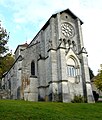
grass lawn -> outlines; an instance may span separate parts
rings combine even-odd
[[[62,103],[44,102],[30,102],[14,100],[0,100],[0,120],[102,120],[102,103],[89,104],[85,103]]]

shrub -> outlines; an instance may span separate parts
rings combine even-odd
[[[74,95],[74,99],[70,102],[75,103],[83,103],[84,101],[84,97],[80,95]]]

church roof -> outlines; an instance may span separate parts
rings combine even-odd
[[[37,36],[40,32],[41,30],[45,30],[46,28],[49,24],[49,22],[51,18],[56,16],[58,13],[62,13],[65,12],[72,16],[73,19],[77,19],[78,18],[80,20],[82,26],[83,23],[81,19],[80,19],[69,9],[65,9],[67,10],[63,10],[58,12],[54,14],[52,14],[52,15],[44,25],[33,39],[30,43],[29,46],[32,42]]]
[[[25,44],[17,45],[23,47],[27,47],[28,46],[27,41]]]
[[[27,47],[28,46],[27,42],[24,44],[18,45],[14,53],[16,53],[17,49],[20,47]]]
[[[83,23],[83,21],[76,16],[70,9],[65,9],[67,10],[60,11],[52,15],[51,17],[56,15],[56,14],[65,12],[72,16],[75,20],[77,17],[80,21],[82,25]]]
[[[81,19],[80,19],[69,9],[65,9],[67,10],[60,11],[54,14],[52,14],[52,15],[45,24],[42,28],[41,30],[45,29],[48,24],[49,24],[49,20],[53,17],[55,17],[58,13],[62,13],[65,12],[72,16],[73,19],[77,19],[78,18],[80,20],[82,26],[83,23]]]

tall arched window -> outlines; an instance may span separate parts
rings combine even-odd
[[[69,58],[67,62],[67,72],[68,76],[72,77],[76,77],[77,73],[76,64],[75,60],[71,58]]]
[[[35,62],[33,60],[31,63],[31,75],[35,75]]]

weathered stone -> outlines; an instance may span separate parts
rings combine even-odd
[[[55,14],[47,21],[47,22],[40,31],[34,38],[29,45],[26,44],[18,46],[15,52],[15,62],[14,64],[9,71],[5,74],[3,79],[2,80],[2,85],[6,90],[10,89],[11,98],[14,99],[22,99],[30,101],[54,101],[71,102],[71,100],[73,100],[75,95],[79,95],[83,96],[87,98],[87,102],[94,102],[91,85],[90,82],[88,66],[87,57],[87,52],[83,52],[84,44],[83,46],[82,32],[81,27],[82,21],[78,18],[68,9]]]

